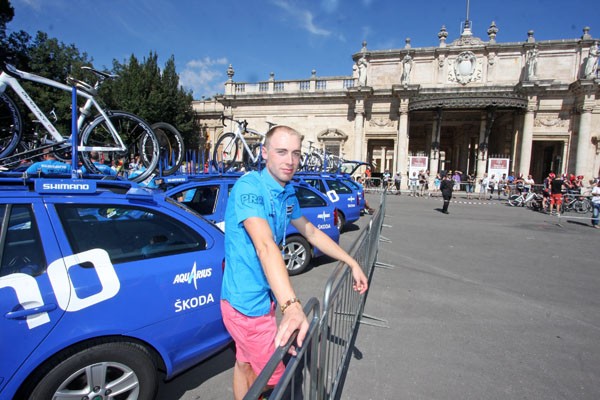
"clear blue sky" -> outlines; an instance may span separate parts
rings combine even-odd
[[[439,43],[437,35],[442,25],[447,26],[449,44],[460,35],[460,27],[466,16],[467,0],[11,0],[16,16],[7,26],[9,31],[25,30],[33,36],[39,30],[67,44],[73,44],[82,52],[87,52],[97,68],[111,67],[113,58],[123,63],[133,54],[142,61],[152,50],[158,54],[160,66],[173,54],[182,85],[193,90],[195,99],[223,92],[227,66],[232,63],[235,71],[234,81],[242,82],[256,82],[268,79],[271,71],[277,80],[309,78],[314,68],[319,76],[352,75],[352,54],[359,52],[364,39],[369,50],[402,49],[408,36],[413,47],[435,46]],[[470,0],[470,18],[475,36],[488,41],[487,30],[493,20],[499,29],[497,42],[521,42],[526,40],[528,31],[533,30],[537,41],[581,38],[583,26],[590,26],[593,38],[600,38],[600,2],[589,0]]]

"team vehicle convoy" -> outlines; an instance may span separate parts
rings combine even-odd
[[[0,174],[0,355],[0,399],[151,399],[155,397],[160,378],[168,379],[213,355],[231,342],[223,325],[219,305],[224,258],[224,234],[217,227],[175,201],[129,181],[58,178],[37,178],[8,177]]]
[[[226,174],[224,175],[206,176],[200,175],[192,176],[182,175],[165,177],[166,194],[170,197],[181,202],[213,222],[224,230],[224,219],[226,207],[230,192],[240,174]],[[336,225],[337,212],[331,202],[323,195],[305,183],[294,182],[296,193],[303,215],[317,227],[338,243],[340,235]],[[307,240],[297,231],[293,225],[289,224],[286,230],[285,244],[283,242],[283,252],[289,275],[296,275],[305,271],[313,258],[323,255],[318,248],[313,248]]]

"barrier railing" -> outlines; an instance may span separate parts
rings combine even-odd
[[[319,303],[315,298],[311,298],[304,309],[307,315],[312,315],[310,326],[302,347],[297,349],[297,355],[289,358],[284,375],[268,397],[271,400],[284,399],[331,399],[335,397],[351,352],[352,346],[363,311],[368,292],[361,296],[353,288],[353,279],[351,271],[346,264],[339,262],[325,285],[321,316],[319,316]],[[382,193],[379,210],[371,217],[368,225],[361,233],[350,248],[349,254],[358,261],[370,282],[377,256],[379,238],[385,216],[386,196]],[[258,399],[279,362],[284,360],[290,347],[295,341],[295,334],[286,345],[278,348],[243,399],[248,400]]]

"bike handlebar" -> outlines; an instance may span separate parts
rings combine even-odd
[[[231,117],[230,117],[223,115],[222,114],[221,119],[222,125],[225,126],[225,119],[230,120],[236,123],[237,124],[242,126],[244,132],[246,132],[248,123],[246,120],[237,120]]]

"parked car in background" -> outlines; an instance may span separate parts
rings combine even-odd
[[[337,225],[340,233],[351,224],[360,218],[363,205],[361,207],[361,197],[355,189],[338,178],[337,174],[329,173],[320,173],[303,172],[295,174],[294,182],[306,182],[328,197],[333,203],[337,210],[338,221]]]
[[[224,219],[227,202],[232,188],[236,181],[241,175],[237,174],[226,174],[224,175],[206,175],[188,176],[182,175],[163,178],[167,196],[177,200],[216,224],[224,230]],[[337,228],[337,212],[330,200],[308,184],[300,182],[293,182],[298,200],[304,216],[337,243],[339,242],[339,232]],[[313,258],[324,255],[318,248],[313,248],[310,244],[296,229],[293,225],[289,224],[286,231],[285,243],[283,247],[284,257],[289,275],[296,275],[305,271]]]
[[[223,324],[219,304],[224,262],[224,235],[220,229],[171,199],[127,181],[82,179],[24,178],[4,174],[0,176],[0,327],[0,399],[103,398],[154,398],[161,377],[169,379],[218,352],[230,343],[231,339]]]

